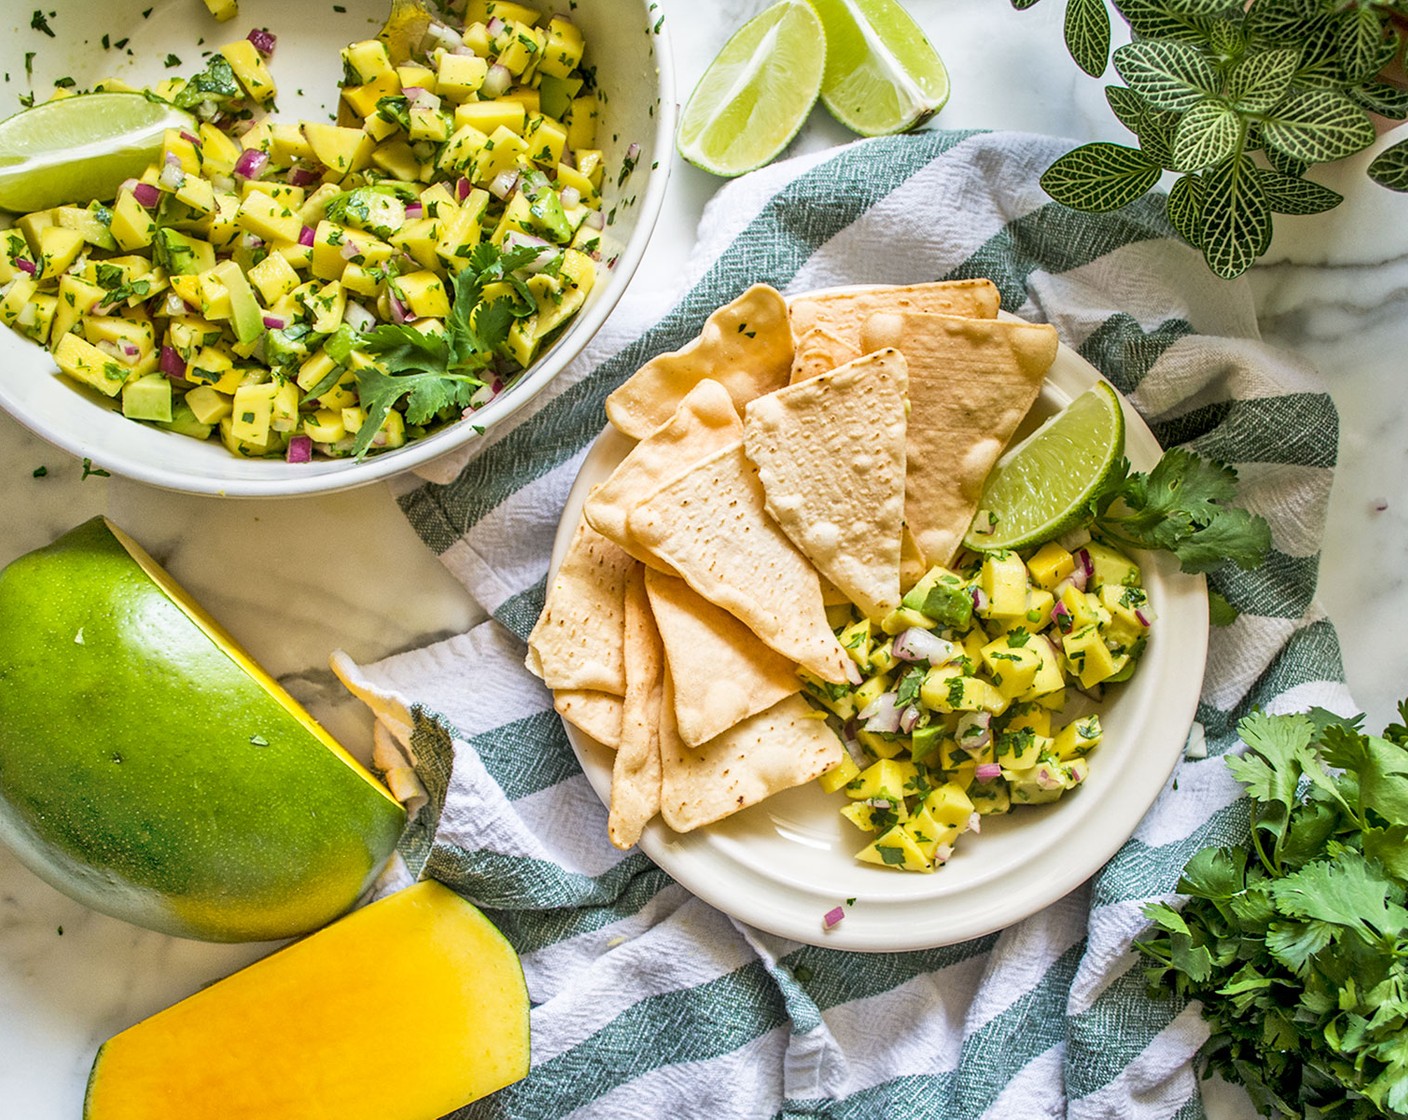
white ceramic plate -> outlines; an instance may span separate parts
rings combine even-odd
[[[1158,617],[1137,674],[1099,708],[1106,733],[1082,786],[1049,806],[1019,808],[1005,816],[984,818],[982,834],[963,836],[951,861],[933,874],[898,872],[858,862],[852,857],[866,842],[863,835],[839,815],[843,794],[827,795],[814,782],[780,794],[724,820],[688,834],[676,834],[657,818],[647,826],[639,846],[662,869],[709,904],[752,926],[806,943],[859,951],[897,951],[933,947],[978,937],[1015,923],[1066,895],[1095,873],[1132,834],[1168,778],[1184,746],[1200,693],[1208,636],[1205,580],[1181,573],[1169,553],[1140,555],[1146,589]],[[609,427],[590,451],[571,490],[554,546],[553,569],[561,562],[590,488],[607,477],[633,444]],[[1022,434],[1100,380],[1095,369],[1063,344]],[[613,752],[566,723],[567,734],[588,778],[603,802],[608,802]],[[1162,454],[1157,441],[1137,413],[1125,402],[1126,454],[1136,469],[1149,470]],[[840,924],[824,931],[822,915],[853,898]]]
[[[192,493],[245,497],[267,497],[337,491],[390,477],[444,455],[520,409],[584,347],[614,308],[641,259],[664,197],[672,149],[675,108],[670,52],[651,0],[594,0],[573,7],[604,95],[598,138],[610,173],[603,201],[615,218],[603,233],[603,268],[584,308],[551,349],[514,386],[472,416],[393,452],[366,458],[297,464],[232,456],[218,440],[198,441],[124,419],[90,392],[59,375],[47,351],[0,327],[0,406],[41,437],[96,466],[157,486]],[[211,49],[245,35],[253,27],[268,27],[279,39],[270,67],[279,87],[277,120],[328,120],[336,109],[341,47],[376,34],[390,9],[390,0],[302,0],[241,0],[237,18],[216,24],[200,0],[47,0],[43,7],[53,38],[28,27],[32,9],[6,5],[0,35],[0,117],[19,109],[18,96],[31,89],[42,102],[61,78],[71,77],[81,89],[112,75],[137,86],[198,72]],[[641,146],[634,170],[619,184],[617,180],[632,143]]]

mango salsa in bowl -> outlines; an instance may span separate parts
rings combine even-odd
[[[112,5],[98,52],[77,5],[59,5],[47,23],[53,32],[28,61],[36,105],[0,127],[69,135],[87,167],[122,156],[80,136],[114,119],[150,129],[149,150],[111,187],[65,187],[64,201],[12,213],[0,239],[0,404],[38,434],[103,468],[164,487],[198,493],[268,496],[346,488],[398,473],[454,450],[522,406],[577,354],[614,306],[642,254],[662,198],[672,109],[659,25],[642,4],[612,2],[555,14],[502,0],[467,0],[448,13],[409,5],[334,5],[330,13],[245,2],[233,19],[217,23],[201,4]],[[43,195],[47,170],[7,177],[0,166],[0,204],[15,212]]]

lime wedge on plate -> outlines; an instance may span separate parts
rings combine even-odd
[[[806,0],[780,0],[749,21],[732,36],[701,77],[682,112],[677,138],[677,149],[684,159],[708,172],[725,177],[736,176],[766,164],[787,146],[808,116],[820,91],[826,56],[826,40],[821,21]]]
[[[66,204],[113,199],[122,181],[139,176],[160,153],[166,129],[193,130],[198,126],[190,115],[166,103],[151,100],[139,93],[90,93],[46,102],[0,121],[0,209],[23,213]]]
[[[864,136],[890,134],[914,128],[936,113],[947,102],[950,87],[946,68],[918,25],[897,0],[810,0],[824,26],[828,49],[820,98],[832,115],[848,128]]]
[[[1123,460],[1124,422],[1119,399],[1110,385],[1100,381],[1003,455],[986,480],[974,526],[963,541],[967,547],[982,551],[1023,548],[1049,540],[1075,527],[1083,518],[1086,503]]]

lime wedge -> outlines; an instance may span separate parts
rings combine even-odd
[[[701,77],[682,112],[676,146],[683,159],[715,175],[733,177],[766,164],[787,146],[808,116],[820,91],[827,47],[821,21],[806,0],[780,0],[749,21],[732,36]]]
[[[141,94],[116,92],[84,94],[43,103],[0,121],[0,209],[24,213],[65,204],[112,200],[124,179],[138,177],[160,153],[165,129],[193,130],[198,126],[190,115],[164,102],[150,100]]]
[[[837,121],[865,137],[906,131],[923,123],[944,105],[950,93],[949,77],[943,62],[908,12],[895,0],[810,0],[823,22],[828,50],[820,98]]]
[[[1119,399],[1110,385],[1100,381],[1004,454],[986,479],[978,513],[963,543],[979,551],[1019,549],[1050,540],[1075,527],[1084,518],[1085,504],[1119,465],[1124,450],[1124,421]]]

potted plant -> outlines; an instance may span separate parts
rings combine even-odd
[[[1116,11],[1129,25],[1132,41],[1111,51],[1111,19],[1105,0],[1066,0],[1065,44],[1080,68],[1099,78],[1111,62],[1123,83],[1105,88],[1111,111],[1138,141],[1136,146],[1094,141],[1060,156],[1042,176],[1042,187],[1059,203],[1084,211],[1106,211],[1129,204],[1154,188],[1166,171],[1178,175],[1167,196],[1168,219],[1178,234],[1201,251],[1212,272],[1229,279],[1242,273],[1269,247],[1274,214],[1315,214],[1338,206],[1343,196],[1306,176],[1312,165],[1340,160],[1372,145],[1382,123],[1408,119],[1408,84],[1403,81],[1403,50],[1408,31],[1408,0],[1112,0]],[[1408,192],[1408,140],[1380,152],[1367,169],[1371,178],[1389,189]],[[1038,0],[1012,0],[1019,10]]]

